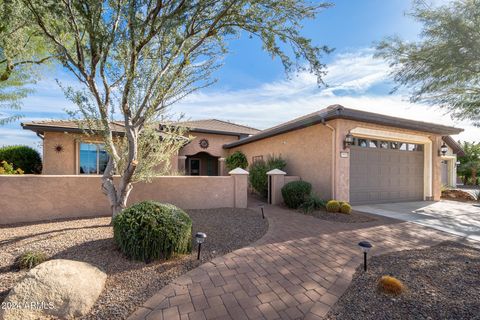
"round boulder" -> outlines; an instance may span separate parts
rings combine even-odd
[[[107,275],[96,267],[84,262],[60,259],[55,259],[43,263],[32,269],[12,288],[4,301],[0,310],[0,319],[8,320],[13,319],[52,319],[50,318],[70,319],[79,317],[88,314],[104,288]]]

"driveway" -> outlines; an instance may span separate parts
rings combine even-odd
[[[355,210],[411,222],[446,232],[472,240],[480,241],[480,204],[475,204],[452,201],[443,200],[438,202],[425,201],[415,202],[392,203],[354,206]]]

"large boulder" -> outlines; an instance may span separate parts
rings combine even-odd
[[[27,320],[34,319],[50,319],[54,318],[65,319],[70,319],[79,317],[89,313],[92,307],[104,288],[107,275],[96,267],[84,262],[58,259],[45,262],[30,270],[11,290],[2,305],[0,312],[0,320],[21,319]]]

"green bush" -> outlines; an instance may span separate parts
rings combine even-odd
[[[192,239],[192,222],[188,214],[176,206],[169,204],[164,204],[152,201],[145,201],[133,205],[124,210],[113,219],[114,240],[125,255],[132,259],[143,261],[147,263],[160,258],[168,259],[174,255],[187,253],[191,251]]]
[[[307,198],[304,203],[301,204],[299,208],[303,210],[304,213],[310,213],[315,210],[317,210],[326,206],[326,202],[321,199],[318,196],[310,194]]]
[[[352,209],[350,205],[350,204],[344,202],[340,207],[340,212],[344,214],[350,214],[352,210]]]
[[[331,200],[327,202],[326,206],[326,210],[329,212],[339,212],[340,208],[340,205],[338,201],[334,200]]]
[[[312,188],[311,184],[307,182],[303,181],[293,181],[284,185],[281,190],[284,201],[286,205],[290,208],[296,209],[306,201],[311,192]]]
[[[0,162],[5,161],[13,165],[14,169],[21,169],[27,174],[37,174],[41,173],[42,169],[42,161],[39,153],[34,149],[30,147],[26,146],[7,146],[0,148]]]
[[[19,256],[16,261],[17,264],[20,269],[31,269],[47,260],[47,256],[45,253],[38,251],[26,251]]]
[[[245,155],[240,151],[236,151],[227,157],[225,161],[226,168],[229,170],[232,170],[239,167],[245,170],[248,166],[248,161]]]
[[[276,169],[282,170],[286,167],[286,162],[280,157],[271,157],[266,161],[258,161],[250,165],[249,178],[250,184],[255,191],[263,197],[267,197],[268,193],[268,178],[266,173],[271,170]]]

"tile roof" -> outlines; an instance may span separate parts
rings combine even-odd
[[[184,121],[177,123],[188,128],[192,131],[201,132],[214,132],[227,134],[246,135],[252,135],[257,133],[261,131],[254,128],[225,121],[216,119],[205,119],[204,120],[200,120]]]
[[[66,120],[45,120],[41,121],[33,121],[29,122],[21,123],[22,129],[28,129],[39,133],[43,133],[47,131],[66,132],[82,132],[89,129],[86,121],[78,120],[80,121]],[[121,133],[125,132],[124,127],[121,122],[117,121],[113,121],[110,123],[110,127],[113,132]],[[93,128],[91,129],[94,131],[97,129]]]
[[[344,119],[376,124],[412,130],[445,135],[457,134],[463,131],[463,129],[442,125],[389,116],[347,108],[340,105],[333,105],[328,107],[270,128],[263,130],[256,134],[225,145],[224,148],[231,148],[280,134],[296,130],[327,121],[337,119]]]

